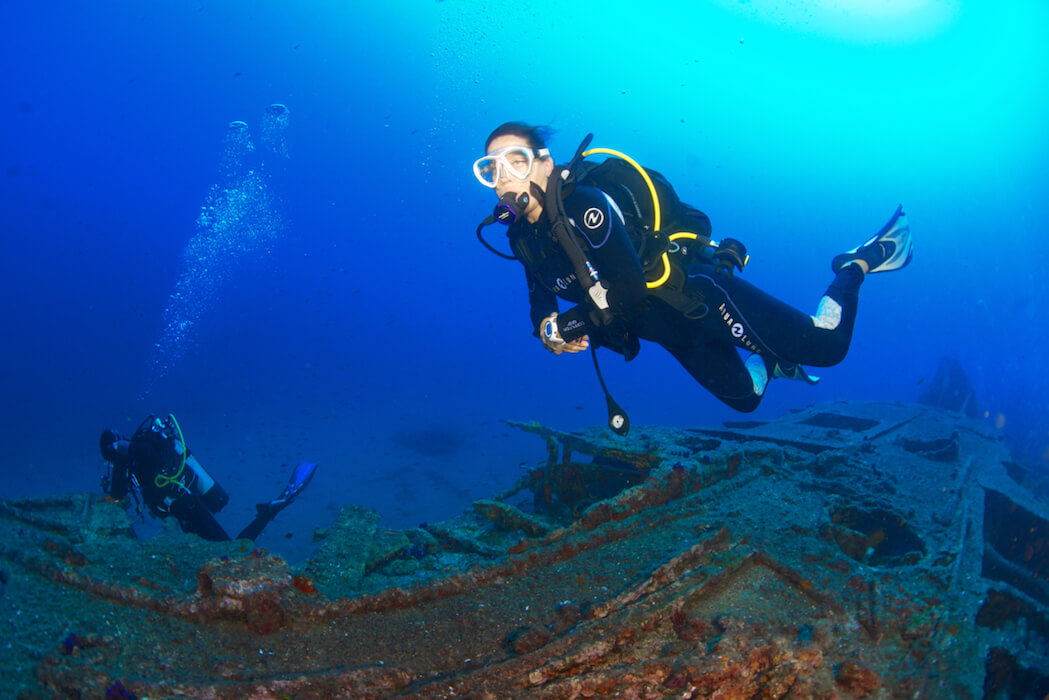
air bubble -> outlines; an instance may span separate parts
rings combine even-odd
[[[216,302],[224,286],[244,256],[265,255],[283,230],[283,220],[269,191],[268,180],[261,165],[246,167],[246,160],[255,150],[248,125],[241,120],[229,123],[220,162],[219,182],[211,187],[195,223],[195,229],[183,252],[183,267],[163,313],[164,326],[161,337],[155,344],[150,373],[144,395],[184,356],[191,344],[193,330],[201,318]],[[283,104],[272,104],[266,108],[262,123],[262,141],[268,150],[286,157],[284,130],[287,124],[288,110]]]

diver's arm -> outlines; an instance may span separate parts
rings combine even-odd
[[[587,336],[565,343],[546,338],[543,334],[543,329],[549,320],[558,318],[558,304],[556,295],[546,288],[538,284],[535,277],[526,267],[525,272],[529,291],[530,313],[533,330],[533,335],[539,338],[547,349],[557,355],[567,352],[573,354],[587,349],[589,345]]]
[[[510,247],[517,259],[522,263],[528,294],[531,322],[534,334],[539,335],[537,330],[542,320],[559,309],[557,298],[553,291],[539,283],[538,279],[529,262],[537,259],[539,252],[536,248],[535,234],[530,224],[522,224],[519,220],[508,232]]]
[[[534,333],[538,338],[540,323],[547,317],[558,312],[558,306],[557,297],[548,289],[538,283],[535,277],[526,266],[525,271],[528,290],[530,309],[530,316]]]

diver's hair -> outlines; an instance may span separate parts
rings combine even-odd
[[[546,141],[554,132],[549,126],[532,125],[519,121],[511,121],[498,126],[488,137],[485,143],[486,153],[492,141],[499,137],[507,135],[519,136],[525,140],[531,148],[536,149],[547,148]]]

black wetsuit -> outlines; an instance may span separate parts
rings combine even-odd
[[[587,329],[592,345],[607,347],[631,359],[639,352],[639,338],[655,342],[667,349],[701,385],[726,404],[742,412],[756,409],[764,392],[756,393],[753,379],[736,348],[761,354],[770,378],[777,364],[831,366],[844,359],[850,344],[863,274],[856,265],[845,266],[824,294],[840,306],[840,319],[831,327],[817,327],[812,317],[782,302],[736,276],[716,271],[713,262],[690,262],[685,270],[684,293],[701,305],[690,317],[646,289],[645,275],[618,208],[600,189],[578,186],[565,199],[564,206],[590,263],[610,288],[608,298],[614,321],[604,327],[591,320]],[[583,286],[577,281],[570,260],[550,232],[550,224],[543,218],[534,226],[521,216],[508,232],[512,250],[525,265],[533,329],[558,308],[558,298],[590,309]],[[711,229],[706,215],[685,204],[682,217],[694,232],[708,234]]]
[[[113,499],[121,500],[132,488],[132,475],[141,489],[142,499],[156,517],[174,516],[184,532],[196,534],[204,539],[212,541],[227,541],[231,539],[199,496],[195,493],[162,481],[163,487],[157,484],[156,478],[161,472],[163,458],[153,442],[134,440],[120,440],[112,464],[112,470],[107,492]],[[238,535],[238,539],[255,539],[276,513],[260,506],[258,516]]]

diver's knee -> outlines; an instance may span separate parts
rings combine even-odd
[[[763,396],[756,394],[742,397],[730,397],[718,395],[717,398],[733,409],[743,413],[750,413],[756,410],[760,404]]]
[[[849,351],[851,343],[847,341],[845,342],[839,342],[832,347],[828,357],[826,359],[826,363],[817,366],[829,367],[837,365],[844,361]]]

